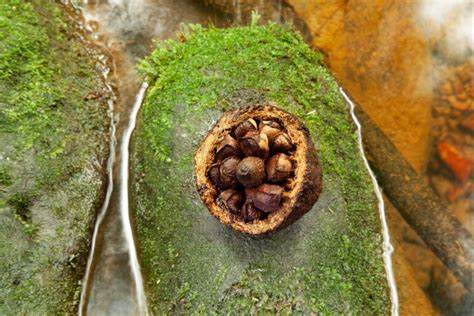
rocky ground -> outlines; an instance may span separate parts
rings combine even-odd
[[[445,65],[444,73],[436,91],[437,97],[433,109],[433,122],[432,137],[433,147],[429,167],[427,172],[430,183],[438,194],[447,203],[449,211],[474,235],[474,176],[473,172],[474,164],[474,60],[458,65]],[[463,306],[467,309],[474,304],[474,298],[468,294],[464,288],[444,269],[438,268],[430,268],[432,276],[431,284],[427,290],[435,296],[440,295],[440,307],[445,310],[456,310]]]
[[[74,313],[77,306],[95,214],[101,202],[104,186],[104,167],[108,154],[108,136],[109,124],[107,100],[112,96],[104,84],[101,71],[104,67],[99,53],[83,40],[84,34],[65,12],[65,7],[55,2],[38,0],[33,1],[7,0],[0,3],[0,226],[0,315],[36,314],[57,314]]]
[[[434,119],[432,133],[434,155],[431,160],[428,172],[433,186],[439,195],[452,205],[470,200],[473,190],[474,148],[474,60],[458,66],[454,66],[447,69],[439,88],[436,92],[439,96],[433,107],[433,113]],[[472,218],[470,226],[466,217],[469,217],[469,207],[458,207],[454,213],[461,221],[466,223],[467,228],[473,231]]]

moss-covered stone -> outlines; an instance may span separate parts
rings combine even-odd
[[[0,3],[0,256],[0,315],[54,315],[74,312],[80,290],[80,283],[87,258],[88,242],[97,204],[101,201],[103,184],[102,167],[108,152],[108,138],[107,93],[100,74],[96,68],[98,53],[79,40],[77,29],[73,27],[57,2],[38,0],[31,1],[5,0]],[[91,92],[95,99],[87,97]]]
[[[141,114],[141,122],[135,135],[134,172],[133,189],[142,265],[145,272],[150,305],[155,314],[200,312],[222,314],[318,313],[389,314],[390,303],[382,256],[382,241],[377,202],[371,180],[358,151],[356,129],[350,117],[348,108],[338,91],[337,84],[321,62],[321,56],[310,49],[298,35],[283,27],[272,24],[266,26],[249,26],[222,30],[192,26],[184,31],[180,42],[163,42],[141,66],[151,83]],[[192,159],[198,144],[225,110],[267,101],[272,102],[299,117],[310,130],[322,165],[324,191],[311,211],[290,227],[267,239],[252,239],[228,228],[213,218],[201,202],[194,186]]]

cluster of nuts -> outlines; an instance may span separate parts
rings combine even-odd
[[[208,170],[208,176],[211,181],[219,190],[219,194],[216,203],[222,208],[245,222],[251,222],[264,219],[271,213],[279,209],[285,184],[293,174],[293,166],[290,157],[294,147],[288,135],[279,123],[271,120],[249,118],[241,123],[228,134],[224,138],[216,148],[215,160]]]

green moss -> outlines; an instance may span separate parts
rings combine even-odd
[[[97,203],[101,197],[102,181],[99,168],[107,154],[107,136],[108,126],[107,107],[104,99],[86,101],[82,98],[89,92],[104,89],[104,84],[95,66],[97,54],[79,41],[58,3],[45,0],[26,1],[8,0],[0,2],[0,226],[0,272],[0,315],[36,314],[61,314],[74,311],[87,252],[89,234]]]
[[[11,176],[10,175],[7,170],[0,170],[0,185],[3,186],[9,186],[11,185],[13,181]]]
[[[150,303],[155,313],[228,313],[233,314],[318,313],[389,314],[390,305],[382,255],[382,239],[376,200],[371,180],[359,154],[356,130],[334,80],[321,61],[321,56],[310,49],[298,35],[283,27],[271,24],[267,26],[240,27],[222,30],[192,26],[184,31],[185,42],[163,42],[141,66],[151,84],[141,114],[141,123],[135,135],[134,185],[136,217],[142,264],[145,271]],[[268,239],[254,239],[238,234],[216,221],[203,206],[194,188],[192,157],[199,142],[224,110],[265,100],[270,101],[300,117],[309,129],[317,147],[323,170],[323,193],[311,212],[290,227]]]

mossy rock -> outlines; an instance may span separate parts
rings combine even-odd
[[[226,29],[204,28],[191,26],[184,30],[180,42],[163,42],[141,66],[150,84],[134,139],[133,172],[134,205],[142,267],[145,273],[149,304],[154,313],[258,314],[285,313],[319,313],[388,314],[391,306],[383,258],[381,227],[373,184],[359,152],[356,128],[335,81],[322,63],[322,57],[310,49],[299,36],[287,28],[272,24]],[[311,211],[289,227],[265,239],[255,239],[233,230],[213,218],[201,201],[195,187],[193,157],[200,142],[227,109],[270,102],[299,117],[308,128],[317,149],[323,172],[323,192]]]
[[[98,52],[79,39],[79,31],[64,13],[63,6],[56,2],[45,0],[1,0],[0,5],[0,270],[0,315],[57,315],[72,314],[76,311],[89,248],[89,240],[96,211],[102,201],[104,185],[104,167],[108,154],[108,140],[109,122],[107,102],[108,93],[101,74],[97,69]],[[97,98],[85,101],[85,96],[94,91]]]

